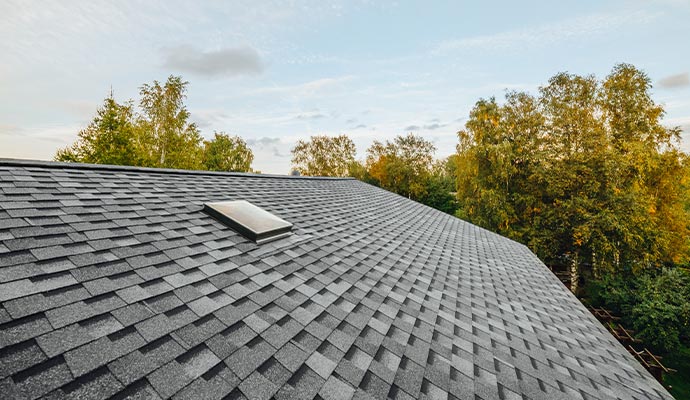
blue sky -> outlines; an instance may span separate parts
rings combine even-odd
[[[241,135],[255,151],[254,168],[269,173],[289,173],[290,151],[296,140],[316,134],[348,134],[356,143],[360,159],[373,140],[382,140],[412,131],[436,143],[438,158],[454,153],[457,136],[472,105],[481,97],[502,97],[506,89],[534,91],[560,70],[604,77],[618,61],[631,63],[647,72],[654,83],[654,99],[666,106],[666,124],[684,127],[683,149],[690,150],[690,0],[443,2],[294,1],[255,1],[195,2],[157,1],[138,2],[72,1],[52,2],[2,1],[0,12],[0,157],[51,159],[57,148],[70,144],[80,129],[85,127],[112,86],[117,100],[137,99],[140,84],[181,74],[189,83],[187,107],[207,138],[216,130]]]

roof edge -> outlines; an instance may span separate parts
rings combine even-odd
[[[107,171],[118,171],[148,173],[162,173],[171,174],[194,175],[231,176],[261,178],[296,179],[323,180],[355,180],[355,178],[349,177],[300,176],[235,172],[227,172],[162,168],[99,164],[76,163],[26,159],[0,158],[0,166],[29,167],[36,167],[54,169],[100,170]]]

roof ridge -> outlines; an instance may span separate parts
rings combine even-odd
[[[310,176],[301,176],[270,174],[235,172],[212,171],[202,170],[192,170],[165,168],[130,166],[118,165],[78,163],[38,160],[26,159],[0,158],[0,166],[37,167],[55,169],[70,169],[93,170],[118,171],[124,171],[146,173],[161,173],[191,175],[234,176],[260,178],[297,179],[328,180],[356,180],[352,177],[332,177]]]

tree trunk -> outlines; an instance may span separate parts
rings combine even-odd
[[[599,266],[597,261],[596,252],[592,251],[592,271],[594,279],[595,279],[599,280],[600,276]]]
[[[573,256],[570,267],[570,288],[573,293],[576,294],[578,289],[579,283],[579,262],[578,258],[579,252],[576,251]]]
[[[617,271],[619,270],[620,262],[620,254],[618,250],[616,249],[614,252],[614,265]]]

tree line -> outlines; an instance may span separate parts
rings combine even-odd
[[[215,131],[213,140],[203,140],[198,126],[190,120],[190,114],[184,103],[188,83],[178,76],[170,76],[164,84],[157,81],[140,87],[140,97],[137,110],[132,99],[119,104],[111,94],[98,109],[93,119],[87,127],[78,133],[78,137],[75,143],[66,148],[58,150],[54,160],[59,161],[151,167],[219,171],[250,171],[254,155],[242,138]]]
[[[321,135],[311,136],[309,140],[299,140],[292,150],[292,166],[300,175],[318,176],[352,177],[383,188],[451,214],[456,211],[455,184],[456,157],[452,156],[443,160],[435,160],[434,155],[436,149],[433,143],[413,134],[398,136],[385,142],[375,141],[366,151],[365,161],[356,160],[355,143],[346,135],[332,136]]]

